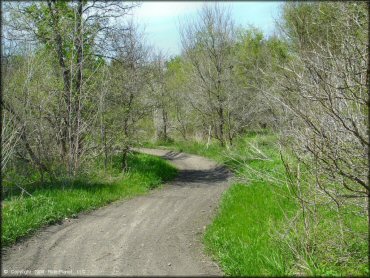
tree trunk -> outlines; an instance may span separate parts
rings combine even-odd
[[[220,106],[218,110],[219,120],[219,140],[221,144],[222,148],[225,144],[224,137],[224,112],[222,106]]]
[[[81,99],[82,89],[83,67],[83,40],[82,11],[83,5],[82,0],[79,0],[77,14],[78,19],[77,20],[77,30],[78,34],[76,37],[76,42],[75,44],[77,48],[76,50],[77,54],[77,73],[75,83],[75,95],[74,106],[75,110],[74,115],[75,113],[74,126],[72,131],[73,145],[73,161],[74,163],[73,172],[74,175],[78,169],[82,145],[82,139],[80,127],[81,125]]]
[[[129,149],[128,145],[127,147],[126,145],[123,149],[122,154],[122,171],[123,173],[126,172],[126,171],[128,167],[127,162],[127,156]]]
[[[61,34],[59,28],[59,16],[58,11],[55,7],[55,1],[48,0],[47,4],[51,15],[53,32],[54,36],[55,49],[57,53],[58,57],[59,65],[62,70],[64,89],[63,97],[66,105],[67,109],[66,113],[64,114],[61,128],[61,149],[62,161],[63,159],[66,163],[68,169],[69,165],[67,157],[68,151],[68,146],[67,142],[70,124],[71,103],[70,94],[71,74],[68,68],[65,63],[66,59],[63,49],[63,42]],[[52,3],[54,3],[54,8],[52,4]]]
[[[367,184],[369,189],[370,183],[370,168],[369,170],[370,164],[370,45],[369,41],[368,42],[367,47],[367,71],[366,86],[368,91],[367,102],[367,109],[368,119],[367,124],[368,124],[367,128],[368,142],[367,150],[368,162],[368,179]],[[368,0],[367,4],[368,18],[368,40],[369,40],[370,39],[370,3]],[[370,191],[368,188],[367,190],[367,195],[368,217],[368,221],[370,221],[370,206],[369,202],[370,198]],[[370,235],[370,224],[369,226],[369,230],[368,231]]]

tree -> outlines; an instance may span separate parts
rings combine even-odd
[[[273,36],[266,38],[261,31],[252,27],[248,29],[238,29],[236,42],[233,48],[234,65],[233,69],[234,81],[235,86],[231,88],[234,92],[232,101],[234,114],[232,124],[235,133],[240,133],[248,129],[263,128],[274,128],[278,127],[278,112],[276,107],[262,91],[273,83],[263,77],[270,72],[276,72],[277,66],[283,63],[287,56],[287,51],[282,40]]]
[[[142,35],[136,26],[131,21],[128,31],[124,31],[112,33],[112,51],[113,58],[108,68],[107,85],[108,91],[105,97],[105,105],[108,109],[102,112],[103,122],[104,145],[107,144],[106,140],[110,140],[113,149],[120,149],[122,152],[122,170],[127,169],[126,159],[129,148],[135,138],[138,121],[148,114],[150,110],[149,104],[145,103],[149,89],[145,81],[148,71],[146,67],[148,62],[149,49],[142,40]],[[105,149],[106,157],[109,150]]]
[[[222,146],[226,143],[226,135],[231,127],[227,125],[227,118],[229,117],[231,104],[229,96],[232,92],[228,90],[232,81],[232,71],[233,65],[231,57],[231,51],[235,38],[234,24],[231,18],[229,11],[217,4],[213,5],[204,5],[199,14],[197,19],[193,21],[189,21],[180,29],[183,52],[187,60],[192,66],[192,76],[194,87],[194,94],[191,100],[192,105],[201,115],[204,123],[211,126],[214,135],[219,141]],[[229,143],[232,143],[231,138],[229,138]]]
[[[340,256],[353,256],[349,243],[356,234],[343,220],[343,213],[350,213],[354,216],[368,217],[369,181],[368,177],[369,169],[369,135],[367,131],[369,108],[369,83],[367,73],[369,60],[368,45],[368,8],[365,3],[285,3],[281,25],[283,34],[289,47],[288,59],[281,63],[277,70],[266,72],[264,77],[274,90],[264,92],[273,102],[278,103],[288,116],[282,128],[282,143],[291,153],[290,158],[283,156],[289,183],[298,203],[301,207],[301,217],[294,220],[302,221],[303,225],[292,225],[302,232],[301,243],[291,245],[299,252],[303,251],[302,257],[309,256],[322,248],[330,249],[332,253],[341,252]],[[317,237],[318,227],[325,221],[332,221],[330,234],[321,234]],[[322,208],[330,209],[335,217],[329,219],[323,212]]]
[[[56,143],[60,150],[60,159],[64,164],[70,176],[76,175],[82,161],[82,157],[90,148],[87,139],[95,126],[97,119],[95,113],[100,93],[93,90],[95,86],[93,76],[97,74],[105,63],[102,58],[109,54],[111,42],[107,40],[112,32],[119,30],[129,30],[130,27],[119,26],[114,19],[124,16],[137,5],[124,3],[108,2],[89,2],[80,0],[75,2],[55,1],[48,1],[44,3],[16,3],[7,5],[10,16],[7,22],[8,40],[30,40],[34,42],[33,48],[41,50],[50,57],[53,68],[52,72],[56,79],[60,78],[54,85],[57,92],[53,101],[54,117],[43,116],[49,118],[49,123],[55,131]]]
[[[172,121],[172,125],[175,130],[180,133],[181,137],[185,140],[187,140],[187,138],[194,129],[196,122],[197,113],[192,107],[189,102],[188,96],[191,91],[190,84],[191,84],[188,73],[189,71],[189,66],[184,60],[181,56],[176,56],[168,61],[166,65],[165,82],[166,90],[169,95],[169,101],[171,105],[168,105],[173,109],[169,109],[170,119]]]
[[[299,146],[297,150],[301,151],[305,149],[316,159],[321,169],[330,174],[326,178],[342,183],[343,189],[348,190],[354,194],[368,194],[369,186],[367,179],[367,158],[368,138],[366,132],[367,112],[367,84],[366,74],[368,57],[367,50],[367,35],[364,29],[367,23],[365,5],[352,5],[346,4],[334,5],[326,4],[314,4],[286,5],[285,15],[286,19],[285,27],[296,49],[294,59],[284,67],[285,76],[279,76],[279,83],[283,90],[283,94],[279,97],[301,121],[296,130],[300,135],[296,137]],[[336,17],[338,11],[346,15],[342,17]],[[325,40],[322,39],[322,34],[326,34]],[[326,24],[329,20],[333,24]]]

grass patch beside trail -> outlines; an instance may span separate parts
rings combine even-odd
[[[120,161],[118,157],[114,159],[112,166],[106,172],[98,170],[89,180],[85,178],[75,181],[67,186],[59,184],[51,184],[38,189],[31,190],[32,197],[27,196],[14,196],[6,198],[2,203],[2,242],[3,246],[7,246],[13,243],[18,239],[30,234],[46,224],[51,224],[59,221],[67,217],[73,217],[79,212],[92,210],[105,205],[113,201],[145,193],[166,181],[171,179],[176,175],[177,171],[174,167],[162,159],[152,156],[144,154],[131,154],[128,158],[129,171],[123,174],[119,169]]]
[[[309,265],[302,267],[301,262],[287,244],[302,239],[304,228],[302,222],[298,234],[289,229],[286,217],[290,218],[294,216],[300,208],[284,184],[285,176],[285,170],[281,161],[276,136],[268,133],[250,133],[237,139],[234,145],[228,149],[214,143],[207,149],[205,144],[188,141],[156,144],[146,143],[146,147],[165,147],[169,149],[201,155],[213,159],[230,167],[240,181],[235,183],[223,194],[218,213],[212,224],[207,227],[204,237],[205,246],[211,254],[219,263],[226,275],[239,276],[257,276],[264,275],[271,276],[294,275],[327,275],[332,276],[365,275],[369,272],[366,259],[367,249],[366,240],[356,237],[357,232],[363,234],[367,228],[367,220],[350,212],[344,214],[344,222],[353,232],[355,236],[350,238],[346,238],[352,256],[346,257],[346,262],[341,262],[343,253],[328,244],[331,235],[338,232],[338,226],[336,216],[325,207],[318,208],[322,217],[317,232],[319,248],[317,248],[308,261]],[[280,238],[283,233],[285,238]]]
[[[223,196],[219,212],[213,222],[207,229],[204,239],[207,247],[220,263],[226,275],[241,276],[270,275],[284,275],[288,273],[289,265],[292,261],[293,257],[278,248],[277,243],[271,235],[275,232],[274,227],[279,227],[284,218],[280,207],[290,210],[294,205],[287,198],[275,196],[277,190],[272,188],[261,182],[257,182],[248,186],[241,184],[234,184]]]
[[[232,169],[238,177],[242,177],[242,181],[233,185],[223,196],[218,214],[211,225],[207,228],[204,240],[207,247],[214,256],[220,263],[226,275],[241,276],[268,275],[287,275],[294,259],[292,255],[281,247],[276,239],[276,231],[285,225],[285,215],[290,216],[297,210],[294,200],[290,199],[287,188],[274,182],[274,178],[280,180],[284,175],[284,167],[280,160],[275,136],[267,134],[258,134],[252,133],[238,140],[233,148],[224,153],[212,154],[217,160],[222,161]]]

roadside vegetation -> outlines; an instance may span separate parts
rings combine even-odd
[[[289,186],[285,168],[281,158],[278,136],[268,130],[261,130],[256,132],[250,132],[237,138],[234,145],[228,148],[221,147],[217,142],[213,142],[207,147],[205,143],[188,141],[156,142],[146,142],[143,146],[169,149],[177,151],[191,153],[207,157],[228,166],[235,173],[235,180],[231,187],[223,195],[217,215],[211,225],[207,227],[204,237],[204,241],[208,251],[220,265],[225,273],[232,276],[289,275],[297,275],[304,269],[306,275],[332,276],[364,275],[369,273],[366,255],[368,251],[367,239],[358,235],[365,235],[368,228],[367,219],[362,217],[359,210],[356,216],[353,215],[353,208],[345,208],[343,219],[338,219],[338,215],[325,206],[316,208],[324,215],[315,231],[315,238],[311,239],[314,246],[311,251],[305,250],[305,244],[302,240],[307,232],[302,221],[295,222],[291,220],[303,217],[300,213],[300,204]],[[347,243],[341,251],[333,247],[332,233],[339,233],[340,229],[336,225],[337,221],[343,221],[344,229],[353,231],[344,238]],[[345,258],[343,254],[353,254]],[[345,264],[340,262],[345,260]]]
[[[68,183],[64,181],[57,181],[46,184],[33,184],[21,190],[13,185],[4,185],[5,197],[2,201],[2,242],[3,246],[7,246],[15,242],[19,239],[30,234],[45,225],[50,224],[57,223],[67,218],[76,218],[77,214],[83,211],[89,211],[105,205],[109,203],[123,198],[127,198],[146,193],[150,190],[173,178],[177,172],[175,168],[162,159],[144,154],[129,154],[127,160],[128,168],[127,172],[123,173],[119,170],[122,162],[119,156],[114,157],[111,166],[105,170],[101,162],[96,164],[95,173],[88,174],[72,182]]]

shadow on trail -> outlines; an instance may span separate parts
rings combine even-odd
[[[208,186],[217,185],[218,182],[222,182],[227,180],[230,176],[231,178],[231,173],[226,167],[222,166],[218,166],[218,167],[212,169],[206,170],[183,170],[179,171],[179,174],[174,183],[174,185],[179,186],[184,185],[180,183],[210,183],[206,185]]]
[[[175,152],[173,151],[169,151],[169,152],[162,156],[161,157],[168,160],[183,160],[187,158],[189,157],[186,154],[182,153]]]

